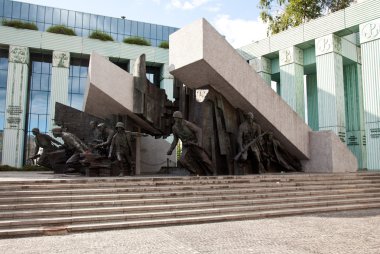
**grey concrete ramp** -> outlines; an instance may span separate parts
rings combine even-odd
[[[131,118],[143,129],[148,131],[153,134],[160,134],[160,132],[134,113],[134,80],[132,75],[117,66],[98,54],[92,52],[90,60],[88,80],[88,84],[85,91],[84,106],[83,111],[92,115],[102,118],[106,118],[112,115],[127,115]]]
[[[346,160],[344,167],[348,166],[345,171],[357,171],[357,161],[353,154],[338,140],[328,135],[317,135],[311,136],[312,131],[296,113],[288,105],[284,100],[274,92],[224,38],[205,20],[201,19],[177,31],[170,36],[170,43],[169,62],[172,75],[183,82],[187,86],[194,89],[211,86],[225,97],[232,105],[245,111],[251,111],[255,113],[257,120],[262,126],[264,130],[272,130],[276,136],[287,150],[301,160],[304,160],[304,167],[306,171],[313,171],[318,168],[322,171],[332,172],[338,165],[339,161]],[[340,151],[325,158],[323,153],[319,152],[326,148],[326,143],[331,151]],[[325,142],[317,142],[321,138]],[[311,154],[311,146],[314,152]]]

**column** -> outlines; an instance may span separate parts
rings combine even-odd
[[[169,72],[169,66],[168,64],[164,64],[161,68],[161,78],[160,87],[161,89],[165,89],[166,95],[167,95],[169,100],[174,101],[173,92],[173,88],[174,78]]]
[[[368,170],[380,170],[380,103],[379,105],[380,97],[380,85],[379,87],[380,74],[380,19],[377,19],[360,25],[360,36],[361,50],[362,72],[363,92],[364,102],[365,125],[366,135],[367,157],[367,166]]]
[[[345,95],[346,120],[347,138],[347,145],[353,154],[357,157],[359,169],[363,169],[367,167],[366,158],[367,158],[366,151],[365,137],[364,116],[363,89],[362,91],[361,65],[360,62],[353,64],[344,66],[344,73]]]
[[[50,122],[50,129],[57,127],[54,122],[55,116],[55,103],[58,102],[67,105],[68,103],[68,89],[70,58],[70,53],[66,52],[54,51],[52,58],[52,66],[51,87],[50,110],[51,119]]]
[[[7,86],[5,122],[3,141],[3,145],[2,164],[20,168],[23,164],[24,145],[26,118],[26,109],[28,85],[29,63],[29,50],[27,47],[11,46],[10,45],[9,54],[8,75]]]
[[[271,85],[271,60],[265,57],[258,57],[251,60],[250,59],[250,64],[254,69],[263,79],[270,87]]]
[[[318,131],[319,129],[318,114],[318,96],[317,79],[317,75],[315,74],[308,74],[306,78],[307,101],[308,115],[308,124],[313,130],[314,131]]]
[[[296,111],[301,118],[305,119],[304,86],[303,50],[293,46],[279,51],[280,63],[280,92],[281,96],[289,105],[294,111]]]
[[[339,136],[342,142],[345,142],[346,138],[345,113],[344,87],[343,72],[343,62],[342,53],[341,38],[331,34],[330,35],[316,39],[315,41],[316,49],[317,84],[318,92],[318,110],[319,130],[331,130]]]

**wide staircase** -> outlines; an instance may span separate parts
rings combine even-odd
[[[15,181],[0,181],[0,238],[60,234],[88,231],[188,224],[264,218],[278,216],[287,216],[326,212],[376,208],[380,208],[380,173],[308,174],[284,174],[237,176],[185,177],[136,177],[114,178],[89,178]]]

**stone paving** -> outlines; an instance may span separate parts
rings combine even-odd
[[[33,253],[113,253],[232,253],[251,253],[264,254],[289,253],[306,254],[310,253],[347,254],[380,254],[380,209],[330,213],[278,218],[244,221],[152,228],[134,229],[51,236],[0,240],[0,253],[4,254]]]

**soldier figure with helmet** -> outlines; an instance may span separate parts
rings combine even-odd
[[[57,150],[57,147],[53,144],[62,145],[58,141],[54,139],[50,136],[46,134],[42,134],[38,128],[34,128],[33,127],[32,132],[35,137],[35,148],[34,155],[29,159],[36,159],[39,157],[37,164],[44,167],[51,168],[51,165],[48,158],[48,153]],[[40,148],[44,149],[43,150],[41,154],[39,156],[38,153]]]
[[[177,144],[180,139],[183,145],[182,154],[180,160],[181,164],[191,172],[198,175],[210,175],[214,173],[212,163],[208,155],[207,155],[202,147],[202,131],[199,127],[192,123],[183,119],[183,115],[180,111],[176,111],[172,114],[175,122],[172,128],[174,139],[167,153],[169,155],[171,155]]]
[[[133,169],[132,154],[132,147],[129,138],[126,133],[124,123],[118,121],[115,127],[117,133],[113,136],[108,156],[111,160],[112,157],[116,158],[117,163],[120,169],[120,176],[129,175],[134,175]]]

